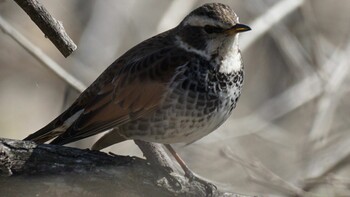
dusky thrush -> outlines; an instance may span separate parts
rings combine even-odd
[[[42,143],[55,138],[51,143],[61,145],[76,141],[111,129],[93,145],[93,149],[102,149],[113,144],[129,139],[166,144],[183,142],[188,143],[198,140],[218,128],[230,115],[240,97],[243,80],[243,67],[241,55],[238,44],[238,33],[250,30],[248,26],[239,23],[237,16],[229,6],[217,3],[212,3],[201,6],[193,11],[176,27],[146,40],[132,48],[125,53],[114,62],[82,93],[70,107],[50,123],[38,131],[28,136],[25,140],[32,140],[38,143]]]

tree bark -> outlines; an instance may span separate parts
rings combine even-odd
[[[38,145],[33,142],[5,139],[0,138],[0,193],[9,196],[230,196],[243,197],[240,195],[221,191],[215,188],[211,194],[206,193],[205,185],[195,180],[189,180],[182,175],[164,167],[149,164],[146,160],[136,157],[112,155],[101,152],[46,144]]]
[[[29,16],[42,31],[45,35],[45,37],[49,38],[51,41],[62,54],[64,57],[68,57],[71,53],[77,49],[77,47],[71,38],[67,34],[61,22],[55,19],[39,1],[35,0],[14,0]]]

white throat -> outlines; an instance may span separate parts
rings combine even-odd
[[[211,59],[211,55],[214,51],[218,51],[219,57],[214,61],[218,61],[219,66],[220,64],[219,72],[224,73],[229,73],[236,72],[242,69],[241,55],[238,46],[238,35],[236,35],[230,39],[226,39],[224,43],[219,46],[218,46],[220,42],[215,41],[211,42],[208,42],[208,44],[206,48],[206,50],[199,50],[191,46],[182,40],[181,39],[181,38],[177,36],[176,41],[179,47],[189,52],[195,53],[201,56],[207,60],[210,61]]]
[[[242,61],[241,56],[238,45],[238,33],[237,35],[224,44],[219,50],[219,53],[221,57],[219,57],[221,60],[220,65],[219,72],[228,74],[229,73],[236,72],[242,69]]]

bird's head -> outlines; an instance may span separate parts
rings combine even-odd
[[[220,52],[220,50],[225,51],[225,47],[226,48],[232,47],[235,43],[237,37],[236,35],[241,32],[249,31],[250,27],[239,23],[237,15],[234,12],[229,6],[223,4],[217,3],[209,3],[211,4],[206,4],[194,10],[187,16],[183,20],[176,29],[177,31],[176,38],[178,42],[182,47],[186,48],[186,47],[190,50],[197,50],[198,53],[202,52],[208,56],[210,56],[216,53]]]

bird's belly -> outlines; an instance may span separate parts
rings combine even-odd
[[[167,98],[166,98],[163,106],[153,114],[150,117],[137,120],[123,126],[122,130],[126,131],[125,136],[131,139],[137,139],[145,141],[163,143],[178,143],[182,142],[187,143],[195,141],[203,137],[216,129],[228,118],[236,104],[237,99],[240,94],[240,90],[236,89],[228,93],[211,97],[206,94],[196,93],[191,96],[188,94],[177,94],[177,96],[171,95]]]

